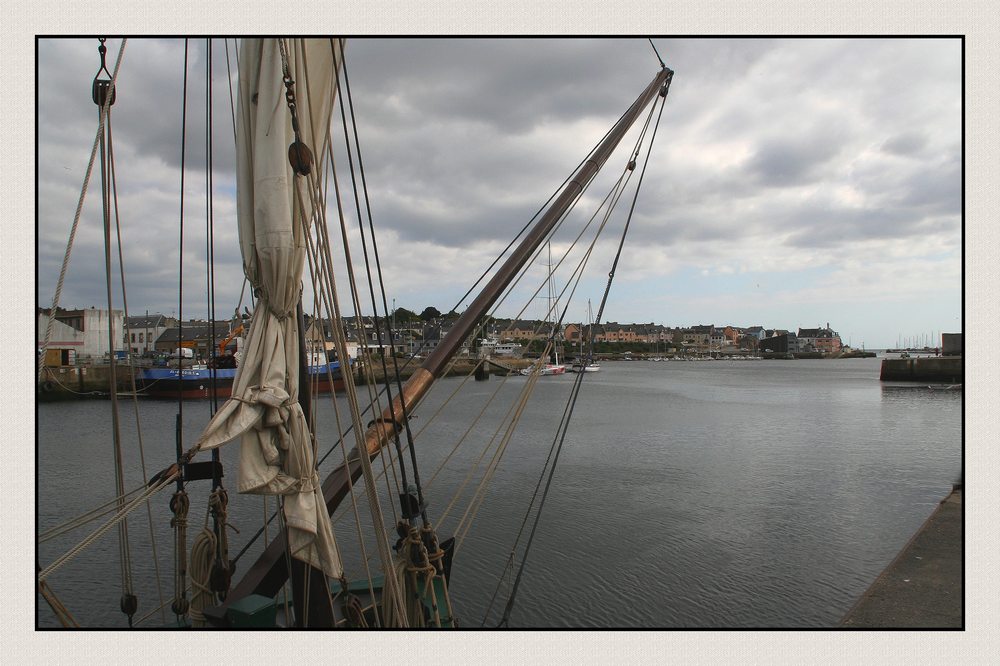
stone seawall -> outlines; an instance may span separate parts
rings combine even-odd
[[[38,400],[44,401],[97,397],[107,397],[110,393],[110,365],[98,365],[94,366],[45,367],[42,380],[37,387]],[[125,365],[118,365],[116,386],[119,393],[132,391],[132,369]]]
[[[964,382],[964,370],[963,357],[957,356],[947,357],[923,357],[882,359],[880,378],[883,381],[900,381],[937,382],[955,384]]]
[[[845,628],[871,629],[960,629],[964,627],[963,491],[959,485],[944,500],[842,620],[841,626]]]

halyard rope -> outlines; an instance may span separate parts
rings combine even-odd
[[[75,237],[81,216],[84,202],[88,189],[101,138],[104,133],[104,128],[109,112],[119,70],[122,61],[127,39],[122,40],[113,73],[99,117],[99,122],[76,210],[61,268],[47,323],[43,349],[47,350],[50,343],[53,324],[57,311]],[[41,383],[45,364],[45,353],[39,355],[37,377]]]

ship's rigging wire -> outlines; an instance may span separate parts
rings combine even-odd
[[[350,126],[353,131],[355,151],[351,151],[351,140],[346,141],[347,153],[367,275],[379,346],[383,375],[386,379],[387,401],[392,406],[393,399],[385,357],[381,328],[377,327],[378,313],[359,197],[357,180],[355,174],[353,154],[357,153],[357,172],[361,182],[375,265],[384,316],[383,323],[388,335],[396,385],[400,400],[402,423],[406,436],[413,476],[414,487],[417,494],[419,512],[424,526],[428,527],[428,522],[416,455],[415,442],[411,430],[398,362],[395,355],[394,333],[390,324],[389,313],[381,265],[357,128],[346,60],[343,63],[343,87],[338,76],[337,82],[338,96],[345,136],[348,136],[348,123],[344,104],[345,92],[350,112]],[[399,460],[401,479],[404,492],[409,492],[403,460],[403,453],[399,435],[399,428],[393,427],[393,439]],[[341,41],[341,53],[343,58],[344,49]]]
[[[486,447],[477,462],[467,474],[466,479],[455,494],[445,510],[439,518],[439,522],[443,523],[482,460],[484,455],[489,451],[507,420],[514,413],[513,422],[507,426],[506,433],[502,438],[501,448],[494,455],[483,478],[477,484],[477,490],[472,501],[478,507],[471,514],[474,518],[484,495],[485,489],[497,468],[502,453],[513,434],[513,430],[528,399],[536,383],[532,381],[527,383],[522,396],[517,403],[512,404],[493,437],[489,440]],[[603,207],[610,200],[616,203],[617,198],[614,194],[620,192],[622,179],[621,177],[606,197],[604,201],[581,232],[580,232],[560,259],[557,268],[565,259],[572,250]],[[448,405],[474,373],[474,369],[465,375],[461,384],[448,396],[444,402],[430,418],[424,420],[424,424],[414,437],[418,437]],[[512,293],[514,289],[525,275],[533,261],[537,258],[541,251],[541,244],[532,258],[531,262],[526,263],[525,267],[513,282],[506,292],[491,309],[494,313]],[[485,410],[483,409],[456,444],[445,460],[440,463],[432,479],[436,477],[462,443],[469,431],[477,425]],[[589,181],[584,188],[575,199],[571,207],[566,211],[552,231],[553,235],[559,230],[590,184]],[[532,296],[526,302],[515,318],[519,318],[531,304],[533,297],[541,290],[542,282]],[[468,527],[458,532],[459,538],[456,549],[460,546]],[[470,515],[470,511],[467,509],[458,528],[465,524]],[[506,381],[505,377],[494,391],[493,397],[495,397]],[[543,321],[534,332],[538,334],[545,325]],[[543,355],[544,357],[550,352],[548,347]],[[600,228],[601,230],[608,219],[605,215],[605,221]],[[518,403],[522,405],[521,409],[515,409]],[[596,241],[596,237],[591,244],[591,249]],[[337,523],[339,519],[335,518],[333,522]],[[630,172],[623,170],[623,174]]]
[[[206,100],[205,161],[206,213],[206,306],[211,324],[209,330],[210,354],[217,354],[216,331],[215,269],[214,254],[214,184],[213,175],[214,139],[213,135],[214,123],[213,105],[214,95],[212,57],[212,39],[206,39],[206,66],[205,96]],[[209,410],[210,418],[218,409],[218,390],[217,373],[218,363],[210,363],[210,373]],[[212,486],[213,490],[219,487],[220,482],[218,474],[219,452],[217,447],[212,449],[211,458],[213,462]]]
[[[112,130],[110,105],[114,103],[114,96],[102,86],[101,71],[105,72],[106,39],[100,38],[99,50],[101,66],[94,80],[93,88],[94,102],[102,107],[107,104],[105,129],[100,136],[100,151],[102,210],[105,267],[105,281],[108,312],[114,312],[112,257],[112,212],[111,208],[112,176],[110,139]],[[109,315],[108,319],[109,393],[111,410],[112,446],[116,495],[120,497],[124,494],[124,469],[122,441],[117,396],[117,385],[116,340],[114,318]],[[128,619],[128,625],[132,626],[136,605],[136,598],[133,593],[132,578],[131,552],[127,526],[127,521],[123,519],[118,524],[118,552],[121,583],[121,609]],[[120,226],[116,218],[119,244],[120,240]],[[107,97],[101,98],[102,89]],[[105,111],[101,108],[98,115]]]
[[[180,158],[179,225],[178,258],[178,315],[177,348],[179,376],[183,375],[184,356],[183,351],[183,284],[184,246],[184,213],[185,191],[187,119],[189,39],[184,39],[184,56],[182,90],[181,147]],[[181,382],[178,382],[178,391],[177,400],[178,404],[176,440],[176,450],[178,458],[182,456],[183,448],[182,430],[178,425],[183,422],[183,399]],[[179,478],[177,484],[178,492],[183,491],[184,486],[183,478]]]
[[[451,309],[451,311],[456,311],[475,288],[483,280],[517,240],[532,223],[547,207],[549,202],[554,199],[565,184],[572,178],[572,174],[563,181],[563,182],[552,194],[547,201],[534,215],[528,222],[508,244],[506,248],[502,251],[490,266],[479,276],[475,282]],[[586,156],[577,166],[574,171],[579,169],[594,152],[600,143],[605,138],[610,134],[610,129],[591,149]],[[414,360],[414,357],[410,356],[403,365],[401,370],[405,370]],[[428,344],[426,340],[415,352],[415,354],[421,353]],[[319,463],[322,464],[332,451],[332,449],[320,459]],[[363,413],[367,413],[372,410],[373,405],[369,405]],[[497,308],[503,302],[504,296],[497,302]],[[353,426],[348,426],[345,434],[350,431]],[[385,391],[384,386],[379,392],[381,393]],[[521,314],[525,311],[522,309]]]
[[[508,626],[511,613],[522,578],[529,553],[552,482],[557,463],[568,431],[569,424],[586,371],[577,374],[567,407],[553,443],[554,452],[545,485],[520,562],[499,626]],[[672,75],[664,82],[660,95],[660,106],[650,139],[642,169],[624,226],[595,323],[599,323],[608,298],[634,213],[637,199],[639,194],[665,106],[665,101]]]
[[[308,168],[301,168],[303,164],[310,166],[311,157],[301,141],[299,124],[296,110],[297,106],[294,84],[289,63],[287,47],[284,39],[277,39],[282,65],[282,80],[286,88],[285,98],[295,139],[293,145],[299,165],[292,164],[294,174],[291,181],[293,214],[298,211],[302,227],[301,231],[303,238],[308,238],[311,219],[306,214],[303,202],[302,185],[306,188],[312,209],[312,216],[317,215],[318,193],[315,172]],[[310,565],[300,567],[302,579],[299,589],[304,598],[297,606],[302,615],[296,617],[296,626],[304,627],[309,626],[309,613],[314,604],[311,600],[312,587],[309,583],[313,569]],[[307,420],[309,445],[313,454],[313,474],[316,468],[316,455],[315,421],[311,418]],[[332,600],[326,575],[320,571],[323,580],[322,591],[329,606],[321,612],[333,618]],[[300,41],[295,55],[297,65],[301,65],[308,86],[308,64]],[[286,548],[283,553],[289,582],[294,586],[293,576],[295,572],[292,562],[290,550]],[[300,375],[298,388],[300,405],[303,399],[301,392],[305,378]],[[302,305],[300,291],[298,325],[302,325]],[[339,549],[334,539],[335,554],[340,559]],[[287,527],[282,514],[282,531],[286,531]],[[304,342],[304,332],[299,331],[299,341]],[[305,350],[300,348],[299,359],[304,358]],[[284,496],[278,499],[283,512]],[[300,365],[300,373],[307,372],[307,368]],[[288,159],[292,159],[291,148]]]
[[[485,499],[487,489],[509,444],[534,385],[534,380],[527,384],[524,395],[500,443],[456,529],[459,546],[471,528],[474,520]],[[567,289],[573,286],[562,315],[552,325],[553,330],[560,329],[567,309],[596,243],[604,229],[623,191],[628,179],[624,174],[631,174],[630,170],[625,169],[599,209],[590,219],[585,228],[589,227],[606,202],[612,201],[590,244],[557,298],[556,303],[562,299]],[[541,354],[540,359],[548,358],[554,346],[554,337],[550,335],[547,343]],[[581,232],[560,260],[557,266],[562,264],[582,236]],[[532,380],[540,375],[540,363],[531,374]],[[536,336],[544,326],[544,322],[535,330]],[[514,551],[520,538],[520,531],[512,549]],[[527,506],[530,513],[534,499]],[[492,438],[486,449],[492,445]],[[499,433],[499,429],[494,435],[494,439]],[[540,474],[544,475],[544,466]]]
[[[654,44],[651,38],[648,40],[661,67],[661,68],[665,68],[666,66]]]
[[[556,307],[570,285],[574,285],[562,314],[557,321],[553,323],[553,330],[560,328],[576,287],[583,275],[583,271],[600,236],[608,222],[612,213],[616,207],[632,173],[631,164],[623,171],[595,212],[561,257],[555,267],[556,271],[568,257],[601,210],[607,205],[607,211],[586,251],[557,297],[552,307]],[[534,382],[527,382],[521,402],[505,432],[471,500],[456,529],[459,547],[468,532],[476,515],[484,500],[487,487],[497,469],[526,403],[527,399],[534,387]],[[442,517],[442,522],[451,509],[468,481],[473,470],[471,470]],[[473,469],[477,468],[486,452],[490,449],[499,432],[498,428],[475,464]],[[548,358],[554,343],[552,335],[539,358]],[[540,284],[519,314],[518,319],[542,288]],[[579,197],[559,222],[560,226],[579,201]],[[635,152],[637,153],[645,132],[645,127],[636,142]],[[535,330],[535,336],[547,325],[543,321]],[[540,368],[539,364],[532,375],[537,376]],[[554,270],[550,263],[550,277]],[[542,251],[540,246],[534,258]],[[524,276],[523,272],[517,280]],[[500,427],[506,421],[506,416]],[[454,453],[454,448],[448,457]],[[551,283],[551,276],[547,282]],[[649,121],[647,117],[646,128]],[[508,411],[508,417],[512,412]],[[553,234],[558,230],[554,229]]]
[[[371,358],[361,305],[352,255],[350,247],[347,217],[343,208],[343,197],[337,174],[331,139],[330,144],[331,172],[338,212],[343,250],[344,262],[347,272],[350,297],[353,308],[359,347],[359,357],[364,358]],[[379,384],[374,374],[374,369],[367,362],[362,364],[362,369],[366,374],[365,386],[369,397],[369,403],[375,414],[381,414],[383,410],[381,396],[385,393],[391,405],[391,386],[386,384],[383,391],[376,391],[373,387]],[[378,452],[380,461],[384,468],[387,491],[391,497],[392,491],[389,475],[390,470],[398,493],[401,488],[401,481],[395,477],[395,467],[391,463],[391,453],[387,453],[386,447],[380,447]],[[389,502],[394,522],[398,521],[395,503]],[[364,438],[361,426],[359,421],[357,425],[360,437]],[[331,257],[328,263],[331,275],[333,262]],[[333,320],[337,322],[342,321],[340,314]],[[402,460],[400,460],[400,469],[403,474]]]
[[[117,178],[111,115],[110,111],[107,119],[108,149],[108,161],[111,180],[110,184],[116,230],[119,273],[122,293],[123,319],[125,323],[125,341],[130,340],[129,315],[122,234],[121,219],[118,201]],[[131,392],[131,401],[135,418],[137,443],[143,484],[148,482],[148,474],[145,457],[145,447],[143,438],[135,377],[135,371],[130,348],[127,354]],[[147,502],[146,506],[147,520],[158,597],[162,604],[163,595],[160,577],[159,556],[156,536],[153,528],[154,522],[151,505]],[[117,393],[117,380],[111,391]]]

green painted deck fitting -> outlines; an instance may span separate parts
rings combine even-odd
[[[233,628],[271,628],[275,626],[277,606],[274,600],[264,596],[252,594],[232,603],[227,610],[227,615]]]

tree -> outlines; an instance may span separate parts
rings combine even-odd
[[[420,319],[426,322],[435,319],[440,318],[442,315],[439,310],[432,306],[428,306],[423,310],[419,316]]]
[[[414,312],[404,308],[400,307],[393,312],[393,316],[397,324],[407,323],[422,318]]]

